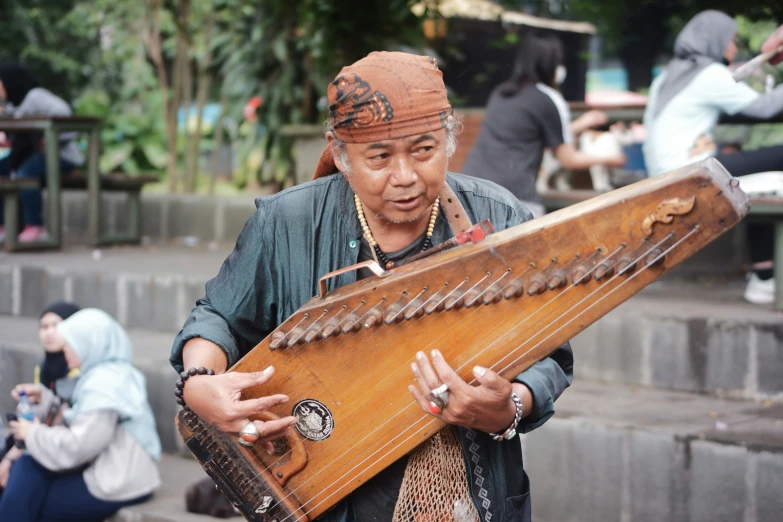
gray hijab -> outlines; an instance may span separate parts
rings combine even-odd
[[[693,17],[686,25],[676,38],[674,49],[674,57],[669,63],[666,69],[666,77],[660,89],[653,116],[657,117],[666,105],[694,79],[699,72],[712,63],[722,63],[725,51],[736,31],[736,22],[725,13],[714,10],[706,10]]]

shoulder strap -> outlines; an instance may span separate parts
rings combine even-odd
[[[447,218],[449,225],[454,236],[470,228],[472,224],[468,215],[456,194],[448,184],[445,182],[443,188],[440,193],[440,206]]]

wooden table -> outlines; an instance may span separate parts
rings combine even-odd
[[[621,122],[642,122],[646,104],[612,105],[613,106],[603,105],[589,105],[583,102],[569,102],[569,108],[573,119],[578,117],[591,110],[598,110],[604,112],[607,116],[608,121],[604,127],[607,128],[614,123]]]
[[[48,193],[47,202],[48,208],[46,226],[49,237],[47,240],[30,243],[19,243],[14,250],[23,250],[60,248],[62,243],[61,183],[59,137],[62,132],[83,132],[89,134],[89,142],[87,160],[88,192],[88,232],[91,238],[98,238],[100,234],[100,175],[98,166],[99,150],[99,133],[102,122],[100,118],[76,117],[25,117],[23,118],[0,118],[0,131],[13,132],[43,132],[44,138],[47,172],[46,176]]]

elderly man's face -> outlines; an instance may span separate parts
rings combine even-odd
[[[366,209],[381,219],[391,223],[412,223],[429,216],[429,210],[444,185],[448,159],[446,153],[446,131],[442,129],[415,136],[371,143],[345,144],[349,165],[342,165],[339,157],[335,157],[336,166],[343,172],[350,171],[346,177],[355,193],[359,196]]]

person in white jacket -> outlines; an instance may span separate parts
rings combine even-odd
[[[47,117],[71,117],[72,111],[69,104],[48,90],[39,86],[37,78],[26,68],[15,64],[0,64],[0,104],[5,106],[0,112],[2,118]],[[9,134],[11,145],[10,155],[0,160],[0,177],[10,177],[36,179],[46,186],[47,159],[41,149],[43,135],[39,132],[14,132]],[[17,239],[22,242],[29,242],[48,238],[44,227],[42,190],[39,188],[21,190],[20,199],[24,223],[24,228]],[[67,132],[59,135],[60,163],[61,175],[66,175],[83,163],[83,156],[76,143],[77,133]],[[5,233],[3,223],[2,201],[0,201],[0,244],[4,241]]]
[[[708,157],[716,157],[734,177],[783,170],[783,144],[749,151],[722,154],[713,138],[712,133],[721,115],[742,115],[758,120],[770,119],[783,112],[783,84],[762,95],[744,83],[735,81],[728,67],[735,59],[737,51],[735,40],[737,24],[731,17],[720,11],[708,10],[700,13],[688,22],[676,39],[673,57],[663,73],[653,81],[644,118],[647,138],[643,147],[646,166],[650,176],[656,176]],[[747,225],[750,263],[759,264],[773,258],[773,232],[771,224],[753,224]],[[774,298],[775,283],[772,270],[762,269],[749,273],[744,299],[757,304],[771,304]],[[765,50],[771,50],[781,36],[777,32],[765,44]]]
[[[0,520],[17,522],[102,521],[123,507],[146,501],[161,483],[156,461],[160,458],[161,446],[146,391],[145,378],[131,363],[132,347],[127,334],[111,316],[98,309],[84,309],[57,325],[58,334],[62,336],[69,368],[80,368],[81,375],[72,397],[72,406],[63,413],[63,425],[52,426],[20,420],[9,423],[14,438],[25,441],[27,452],[14,463],[0,505]],[[16,398],[23,389],[36,404],[37,414],[45,414],[57,398],[46,388],[32,383],[16,386],[13,393]]]

